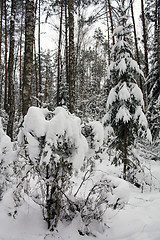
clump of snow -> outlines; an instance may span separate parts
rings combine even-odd
[[[132,58],[129,57],[128,60],[129,64],[130,62],[130,67],[143,77],[144,77],[144,75],[142,71],[139,67],[138,63]]]
[[[58,106],[54,112],[54,117],[48,122],[46,134],[46,146],[49,145],[53,147],[54,145],[54,149],[58,149],[59,147],[63,147],[63,145],[68,142],[71,148],[74,146],[74,151],[70,159],[73,164],[74,168],[79,169],[83,162],[84,156],[88,149],[88,145],[86,140],[84,136],[81,133],[80,119],[79,118],[74,116],[67,111],[63,108]],[[47,155],[47,159],[45,158],[41,161],[48,161],[49,159]]]
[[[119,73],[119,75],[124,74],[122,73],[126,72],[127,66],[125,60],[125,58],[122,58],[116,67],[116,69],[120,70]]]
[[[1,118],[0,119],[0,162],[3,162],[3,166],[6,166],[10,163],[13,156],[13,143],[11,141],[10,137],[6,135],[6,134],[3,129]]]
[[[130,93],[126,83],[125,81],[122,85],[122,86],[118,93],[119,100],[122,100],[127,101],[129,98],[130,100]]]
[[[107,178],[110,182],[111,186],[113,187],[113,191],[107,193],[107,195],[109,203],[110,204],[114,206],[117,204],[120,204],[122,206],[128,202],[129,198],[129,192],[130,194],[129,186],[128,182],[127,182],[122,179],[116,178],[117,177],[108,176]]]
[[[146,127],[144,128],[148,128],[148,124],[145,114],[143,112],[141,107],[139,106],[137,106],[134,117],[136,121],[137,120],[138,120],[140,125]]]
[[[120,32],[122,35],[122,31],[124,27],[122,26],[117,26],[114,31],[113,33],[114,35],[118,35]]]
[[[107,102],[106,106],[108,110],[109,106],[113,104],[113,102],[115,102],[117,98],[117,94],[114,88],[112,88],[110,92],[107,100]]]
[[[125,106],[121,106],[118,111],[116,115],[116,119],[117,123],[119,120],[123,120],[124,123],[129,122],[132,117],[129,112],[129,111]]]
[[[45,120],[45,117],[49,114],[49,110],[45,108],[46,109],[35,107],[31,106],[33,107],[30,107],[27,114],[24,119],[23,130],[24,134],[27,135],[27,133],[32,134],[34,136],[40,137],[45,135],[46,132],[47,120]]]
[[[133,84],[132,82],[132,88],[131,93],[138,102],[140,102],[141,106],[144,107],[144,105],[143,94],[141,90],[138,86],[137,84]]]
[[[87,142],[85,138],[81,133],[80,119],[69,113],[68,111],[61,107],[57,107],[53,113],[53,118],[49,120],[46,120],[46,117],[49,113],[48,109],[46,109],[35,107],[31,107],[28,111],[27,115],[25,117],[23,126],[23,135],[27,138],[29,154],[32,160],[35,161],[41,156],[39,156],[43,147],[45,152],[45,157],[41,157],[41,164],[44,163],[48,164],[53,150],[56,155],[56,151],[61,151],[60,149],[67,147],[66,152],[67,154],[67,151],[72,153],[69,159],[73,164],[74,167],[78,169],[82,164],[85,154],[88,149]],[[45,148],[41,145],[45,144]]]

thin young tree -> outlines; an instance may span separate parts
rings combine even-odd
[[[8,69],[8,112],[9,118],[7,128],[7,134],[13,141],[13,127],[15,111],[15,102],[14,83],[13,77],[14,65],[14,54],[15,40],[14,36],[15,32],[15,23],[16,5],[16,1],[14,0],[12,0],[11,5],[11,13],[10,26],[9,39],[10,37],[9,44],[9,50]]]
[[[119,23],[117,27],[114,32],[114,34],[117,38],[117,42],[115,44],[112,49],[112,54],[116,55],[116,61],[111,63],[108,72],[108,76],[111,80],[113,84],[113,87],[110,92],[107,101],[107,112],[103,120],[106,131],[108,131],[108,134],[112,136],[110,139],[112,147],[116,149],[116,153],[113,162],[116,165],[123,163],[123,178],[130,181],[134,181],[134,174],[132,175],[134,170],[138,169],[139,162],[134,158],[132,150],[133,147],[139,137],[144,136],[151,137],[146,118],[143,112],[144,103],[142,91],[140,89],[137,84],[136,78],[139,74],[139,76],[144,77],[142,72],[133,57],[131,44],[132,42],[130,32],[131,34],[131,26],[132,25],[128,24],[127,8],[124,8],[121,1],[118,11],[119,11]]]
[[[74,113],[75,107],[75,78],[74,73],[75,59],[74,42],[74,0],[69,0],[68,3],[69,22],[69,109],[71,113]]]

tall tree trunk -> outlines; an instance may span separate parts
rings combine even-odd
[[[134,14],[133,5],[133,0],[130,0],[130,3],[131,13],[133,25],[134,35],[135,46],[136,52],[136,59],[139,66],[140,68],[140,61],[139,56],[138,45],[137,36],[135,22]],[[140,86],[140,87],[142,91],[143,87],[142,79],[140,76],[138,85]]]
[[[2,73],[1,58],[1,54],[2,40],[2,26],[3,12],[3,0],[1,0],[1,11],[0,26],[0,86],[1,84],[0,91],[0,108],[1,110],[2,98]]]
[[[159,78],[159,83],[160,81],[160,0],[158,0],[158,61],[159,65],[158,63]]]
[[[62,26],[63,10],[63,0],[61,0],[61,9],[60,20],[59,35],[58,51],[58,62],[57,77],[57,106],[61,105],[60,104],[60,89],[61,73],[61,66],[60,62],[61,58],[61,46],[62,30]]]
[[[110,65],[110,58],[111,60],[110,53],[110,35],[109,26],[108,11],[108,7],[107,0],[105,2],[106,13],[107,27],[107,33],[108,47],[107,45],[108,49],[107,48],[108,52],[108,65]]]
[[[11,14],[10,27],[10,31],[9,35],[10,39],[9,56],[8,67],[8,109],[9,119],[7,127],[7,133],[13,141],[13,127],[15,111],[15,102],[14,87],[13,76],[14,58],[14,52],[15,38],[14,40],[15,23],[16,1],[14,0],[12,0],[11,7]]]
[[[25,6],[26,10],[25,17],[25,45],[24,60],[23,79],[22,98],[22,112],[24,117],[27,113],[28,109],[31,105],[31,85],[32,81],[33,65],[33,53],[34,33],[34,27],[35,29],[34,22],[34,0],[26,0],[26,4]]]
[[[48,97],[48,86],[49,76],[47,75],[49,75],[48,71],[48,67],[47,62],[45,67],[46,69],[46,76],[45,87],[44,98],[44,102],[47,103]]]
[[[37,61],[36,50],[36,46],[35,37],[34,39],[34,58],[35,70],[34,68],[35,72],[35,80],[36,94],[36,102],[37,108],[39,105],[38,95],[39,89],[38,78],[37,65]]]
[[[7,41],[7,13],[6,0],[4,2],[4,7],[5,23],[5,60],[4,58],[5,66],[5,80],[4,95],[4,108],[7,113],[8,109],[8,101],[7,97],[8,83],[8,75],[7,71],[8,73],[7,64],[7,54],[8,50]]]
[[[36,43],[35,32],[34,34],[34,41],[33,45],[35,46],[33,46],[34,50],[34,58],[35,70],[34,68],[35,72],[35,80],[36,96],[36,105],[38,108],[39,104],[39,100],[38,97],[39,97],[38,95],[39,91],[38,76],[38,70],[37,72],[38,67],[37,60],[36,47]],[[38,0],[36,0],[35,4],[34,19],[34,26],[36,26],[36,18],[37,10]]]
[[[65,53],[66,67],[66,81],[69,85],[69,64],[68,59],[69,61],[68,52],[68,23],[67,8],[67,0],[65,0]]]
[[[109,16],[110,14],[111,28],[112,38],[112,42],[113,46],[115,43],[115,39],[113,34],[114,30],[113,22],[112,13],[111,5],[110,0],[108,0]]]
[[[149,73],[149,69],[148,56],[148,50],[147,37],[146,24],[145,19],[144,6],[144,2],[145,1],[141,0],[141,6],[142,18],[143,34],[144,51],[145,69],[144,74],[145,72],[145,77],[147,77]],[[149,95],[148,90],[146,84],[144,88],[142,88],[142,89],[144,96],[145,106],[147,109],[148,103],[148,93]]]
[[[40,31],[41,31],[40,26],[40,0],[39,0],[38,13],[38,59],[39,67],[38,71],[39,75],[39,90],[40,98],[39,96],[40,102],[40,107],[42,104],[42,82],[41,67],[41,46]]]
[[[123,165],[124,163],[123,172],[123,178],[126,179],[126,175],[127,163],[127,125],[125,122],[124,127],[124,134],[123,149]]]
[[[148,57],[148,53],[147,38],[146,24],[145,21],[144,6],[144,2],[145,1],[141,0],[141,8],[142,18],[143,34],[144,51],[145,63],[145,76],[148,76],[149,70]]]
[[[23,6],[22,4],[22,9],[21,22],[21,26],[20,41],[20,51],[19,55],[20,53],[19,58],[20,65],[19,70],[19,94],[20,98],[19,107],[19,117],[21,116],[22,110],[22,43],[23,27],[23,23],[24,11]]]
[[[74,113],[75,107],[75,86],[74,71],[75,59],[74,42],[74,0],[69,0],[68,3],[69,22],[69,109],[71,113]]]
[[[133,4],[133,0],[130,0],[130,4],[131,12],[132,19],[134,34],[135,45],[136,51],[136,59],[139,66],[140,66],[139,54],[138,47],[137,35],[136,31],[135,20],[134,15]]]

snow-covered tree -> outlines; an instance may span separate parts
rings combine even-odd
[[[1,121],[1,117],[0,119],[0,200],[3,196],[3,194],[8,188],[11,184],[11,177],[13,174],[13,168],[10,167],[13,160],[14,160],[13,143],[11,143],[11,141],[10,137],[6,135],[3,129]]]
[[[143,72],[139,68],[138,64],[133,58],[131,45],[132,41],[130,33],[131,33],[131,25],[127,23],[128,18],[127,14],[127,10],[120,5],[119,10],[120,17],[119,18],[119,24],[114,32],[115,37],[118,39],[112,49],[112,53],[117,59],[109,65],[108,76],[111,80],[113,86],[109,94],[106,106],[107,113],[104,117],[103,122],[108,135],[112,135],[112,145],[116,148],[117,152],[113,160],[115,164],[124,163],[123,172],[123,178],[132,181],[131,173],[132,170],[138,167],[138,162],[133,162],[129,156],[132,151],[132,147],[135,143],[135,140],[139,137],[143,137],[151,139],[151,135],[148,126],[147,120],[143,112],[144,105],[143,96],[141,91],[136,82],[136,77],[139,76],[143,78]],[[128,170],[130,172],[127,174]]]
[[[22,183],[23,187],[26,185],[25,191],[38,203],[43,206],[44,213],[44,217],[48,224],[48,228],[52,229],[57,226],[58,221],[64,218],[71,218],[74,213],[74,209],[70,210],[70,206],[72,202],[70,199],[72,185],[70,179],[74,170],[78,171],[83,163],[84,157],[87,150],[87,142],[85,138],[81,133],[80,123],[80,119],[70,114],[68,111],[61,107],[57,107],[54,112],[50,112],[46,109],[42,109],[35,107],[31,107],[25,117],[22,131],[19,136],[19,140],[21,144],[25,143],[26,147],[25,148],[24,158],[26,159],[26,163],[24,165],[24,174],[21,178],[26,180],[27,184]],[[21,151],[24,152],[24,146]],[[32,180],[32,187],[31,183]]]

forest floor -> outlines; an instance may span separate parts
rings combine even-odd
[[[96,222],[93,226],[93,236],[82,236],[78,234],[79,218],[76,218],[69,224],[60,223],[56,231],[50,233],[47,229],[47,225],[43,219],[41,208],[36,204],[27,196],[25,196],[25,200],[19,209],[18,213],[14,219],[11,215],[13,205],[12,190],[8,191],[0,203],[0,240],[72,240],[160,240],[160,187],[158,185],[160,182],[160,162],[151,161],[150,165],[153,173],[153,179],[155,173],[156,179],[156,187],[147,190],[142,193],[142,190],[130,184],[129,185],[129,198],[127,203],[123,208],[114,210],[110,208],[108,208],[104,216],[105,222],[105,228],[101,229],[97,227]],[[111,174],[115,175],[117,169],[113,166],[107,169]]]

